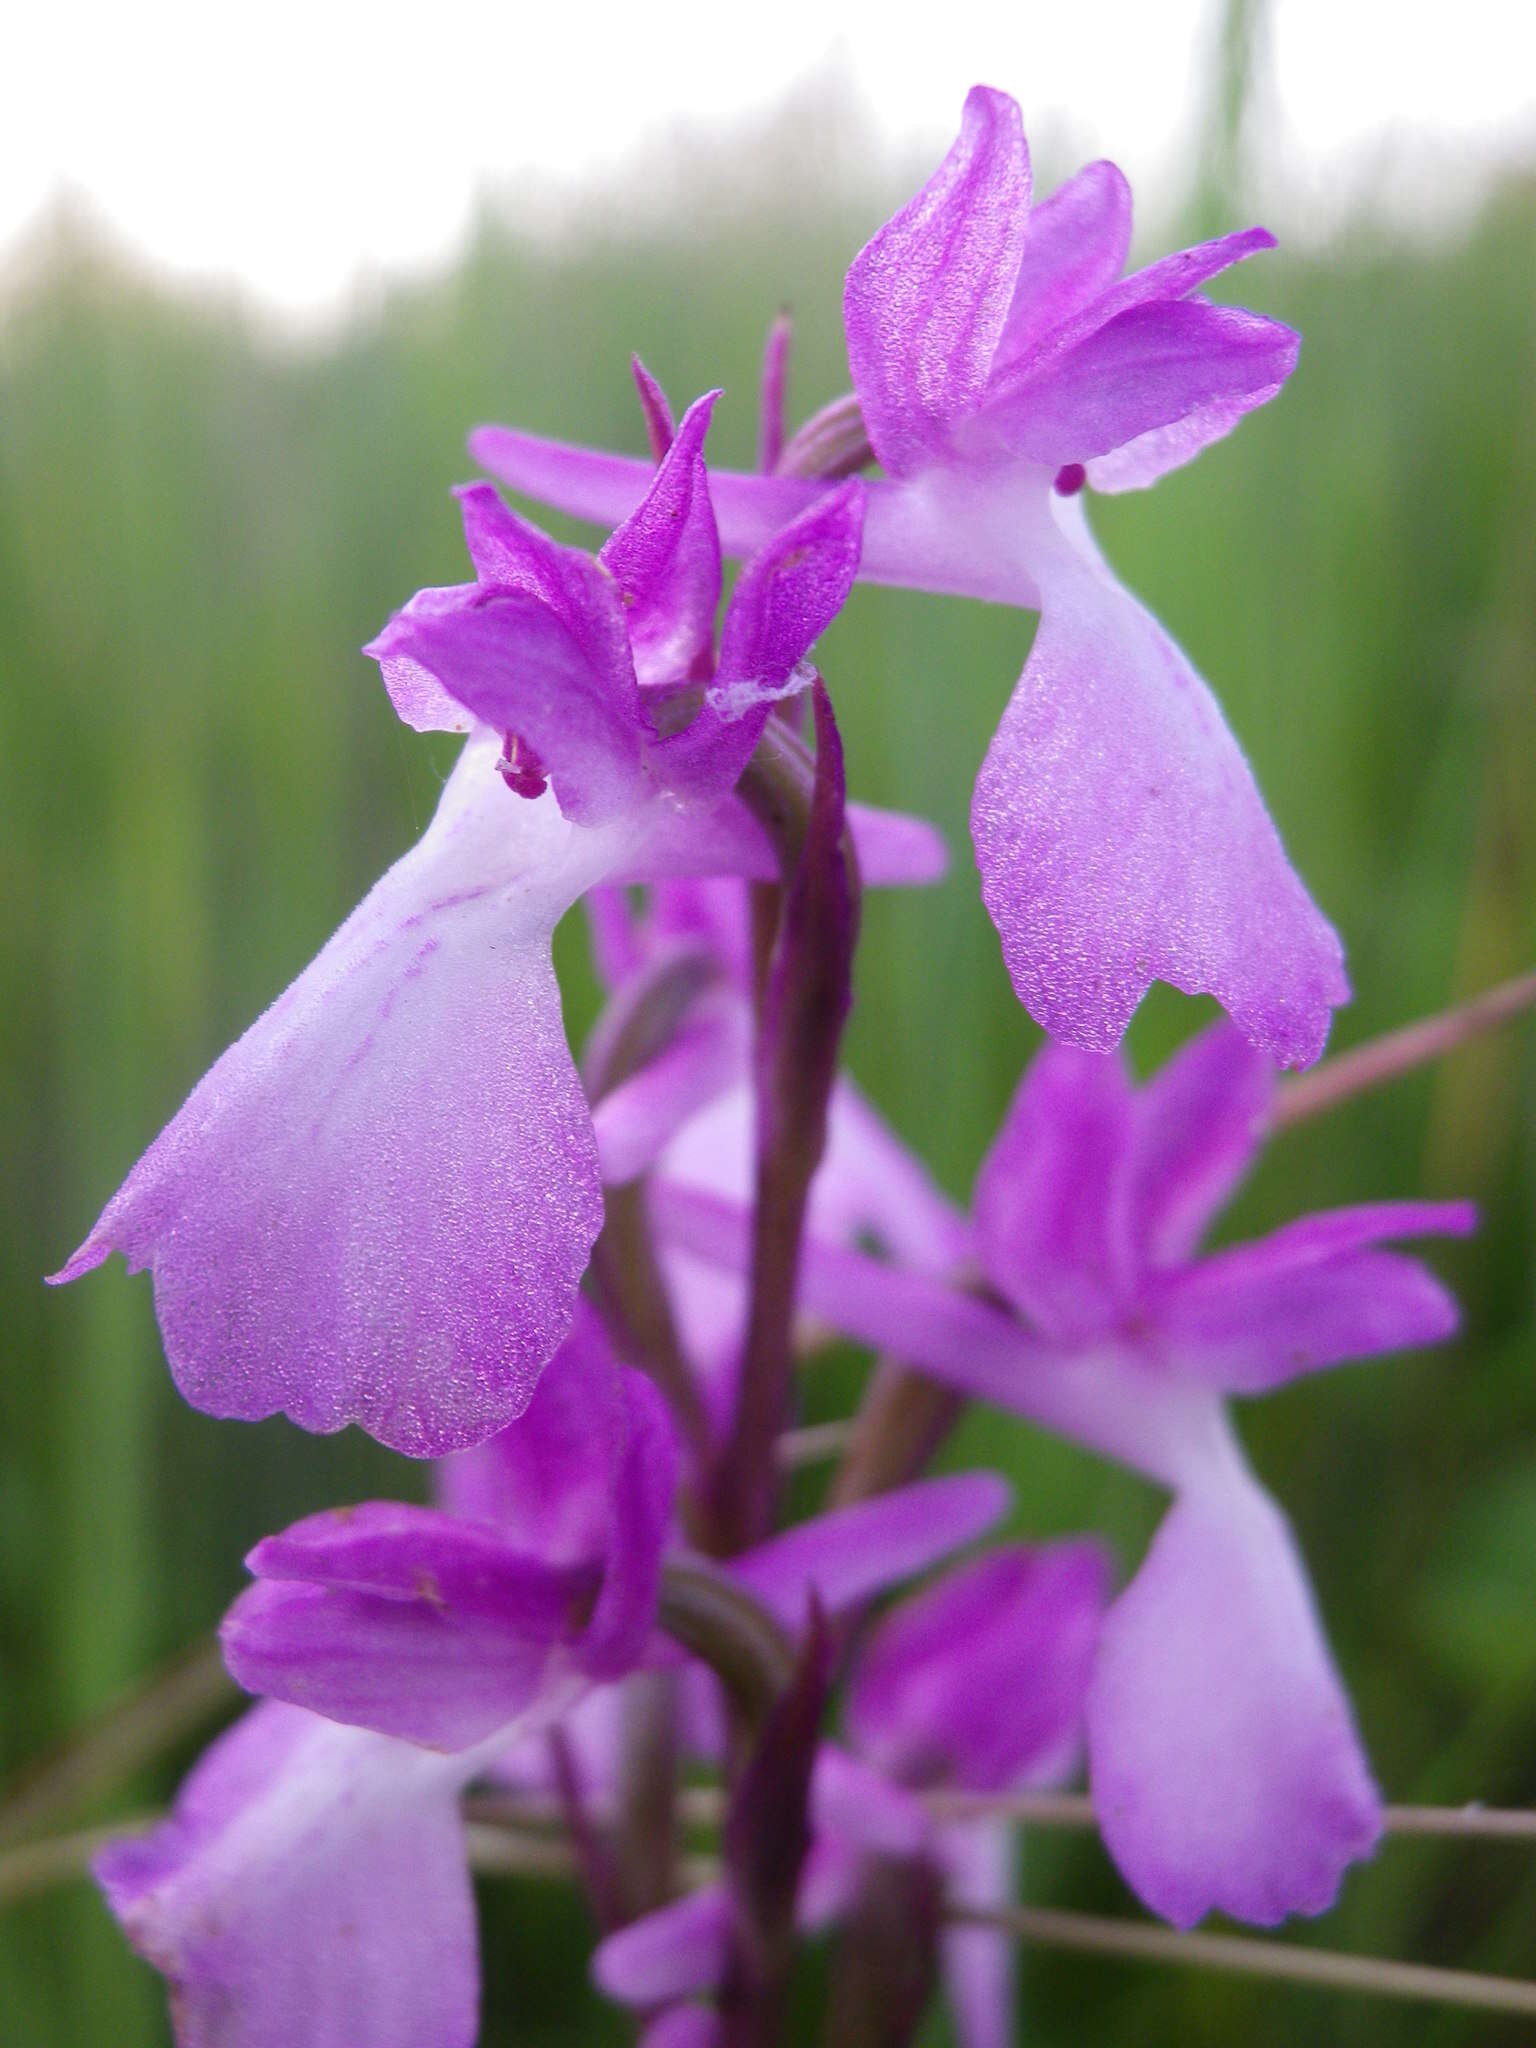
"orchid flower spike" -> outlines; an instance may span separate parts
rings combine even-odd
[[[778,534],[744,570],[713,646],[721,561],[702,454],[712,396],[686,414],[642,501],[595,558],[555,544],[505,510],[486,484],[460,492],[474,583],[419,593],[370,646],[405,723],[469,735],[431,825],[286,992],[216,1064],[129,1176],[57,1279],[72,1280],[121,1250],[131,1270],[150,1267],[165,1350],[182,1394],[207,1413],[253,1420],[280,1411],[312,1431],[357,1424],[410,1455],[438,1455],[482,1440],[519,1412],[570,1324],[577,1287],[603,1216],[593,1122],[566,1045],[549,943],[561,914],[595,883],[681,873],[778,874],[766,837],[732,790],[775,699],[807,682],[806,652],[843,602],[858,562],[863,487],[852,481]],[[903,879],[915,840],[899,834],[893,861],[872,846],[873,879]],[[933,867],[932,837],[920,834],[919,865]]]
[[[1041,205],[1032,206],[1030,164],[1017,102],[983,86],[967,97],[959,138],[932,179],[860,252],[848,274],[843,307],[858,415],[887,480],[871,485],[860,574],[866,579],[1038,608],[1042,618],[1029,659],[978,775],[971,821],[983,892],[1018,996],[1051,1035],[1088,1049],[1111,1049],[1153,979],[1216,996],[1249,1038],[1282,1065],[1307,1065],[1322,1052],[1333,1007],[1348,998],[1340,942],[1293,872],[1247,765],[1208,688],[1160,626],[1115,580],[1087,531],[1081,489],[1121,490],[1152,484],[1277,394],[1296,362],[1298,337],[1276,321],[1205,300],[1199,287],[1273,240],[1262,228],[1225,236],[1121,277],[1130,240],[1130,189],[1112,163],[1092,163]],[[474,456],[513,487],[588,518],[619,517],[645,490],[645,466],[494,427],[471,437]],[[793,469],[846,468],[848,403],[830,407],[785,449],[777,477],[716,474],[713,481],[726,550],[744,553],[827,488]]]
[[[1008,1408],[1153,1478],[1176,1497],[1148,1557],[1105,1621],[1087,1702],[1090,1779],[1103,1836],[1125,1876],[1152,1909],[1186,1927],[1214,1908],[1263,1925],[1330,1905],[1348,1864],[1371,1850],[1380,1828],[1380,1804],[1287,1522],[1247,1467],[1227,1413],[1228,1397],[1257,1395],[1304,1373],[1448,1338],[1459,1320],[1453,1297],[1419,1261],[1381,1247],[1395,1239],[1468,1233],[1476,1219],[1469,1203],[1375,1203],[1306,1217],[1255,1242],[1199,1256],[1197,1244],[1261,1146],[1275,1094],[1274,1069],[1227,1023],[1200,1034],[1144,1088],[1134,1088],[1120,1060],[1049,1044],[1033,1061],[979,1177],[972,1219],[974,1260],[1007,1313],[917,1269],[809,1240],[801,1262],[801,1308],[966,1394]],[[748,1255],[742,1207],[675,1183],[653,1189],[652,1218],[668,1242],[738,1272]]]

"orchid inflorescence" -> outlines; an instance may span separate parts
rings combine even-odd
[[[314,1515],[258,1544],[221,1636],[228,1670],[259,1702],[206,1752],[164,1823],[101,1854],[96,1874],[130,1941],[166,1975],[183,2048],[468,2048],[479,1986],[464,1795],[559,1813],[601,1931],[592,1973],[656,2048],[778,2039],[799,1937],[837,1929],[833,2001],[884,2005],[859,2039],[908,2040],[940,1984],[967,2048],[1012,2039],[1014,1832],[984,1804],[947,1813],[931,1795],[1061,1787],[1083,1764],[1106,1848],[1144,1905],[1183,1929],[1215,1910],[1261,1926],[1324,1910],[1381,1832],[1382,1806],[1285,1517],[1246,1463],[1228,1405],[1326,1367],[1448,1337],[1456,1304],[1401,1241],[1470,1230],[1466,1203],[1383,1202],[1304,1217],[1260,1240],[1202,1253],[1202,1239],[1279,1119],[1278,1068],[1315,1062],[1346,989],[1340,942],[1296,875],[1208,687],[1094,547],[1085,493],[1147,487],[1278,393],[1298,355],[1288,328],[1201,295],[1211,278],[1271,243],[1254,228],[1125,274],[1131,197],[1117,168],[1096,162],[1036,205],[1018,105],[978,86],[939,171],[853,260],[843,301],[853,393],[786,434],[781,326],[765,364],[762,474],[707,468],[712,391],[678,420],[638,363],[650,462],[484,427],[470,448],[504,484],[613,529],[595,556],[548,540],[482,481],[459,491],[473,580],[417,593],[368,647],[405,724],[467,736],[431,824],[289,989],[207,1073],[58,1277],[72,1280],[117,1251],[150,1273],[170,1370],[189,1402],[212,1415],[364,1430],[436,1469],[435,1507],[373,1502]],[[1034,646],[977,776],[971,820],[981,887],[1018,999],[1046,1031],[961,1212],[838,1068],[862,889],[933,882],[946,851],[927,823],[848,802],[833,698],[812,651],[859,578],[1039,610]],[[1010,1512],[1001,1476],[924,1470],[967,1402],[1019,1416],[1149,1477],[1173,1503],[1127,1586],[1097,1539],[977,1546]],[[877,1356],[822,1512],[784,1525],[780,1457],[801,1356],[830,1331]],[[1227,1014],[1137,1086],[1117,1045],[1152,980],[1215,998]],[[563,1027],[550,941],[580,900],[607,1000],[577,1069]],[[678,1852],[682,1775],[721,1786],[720,1861],[701,1871]],[[723,554],[745,558],[717,636]]]

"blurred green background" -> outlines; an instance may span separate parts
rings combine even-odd
[[[448,484],[465,476],[464,430],[484,418],[641,450],[625,358],[636,347],[679,401],[721,381],[715,458],[750,463],[761,332],[782,302],[796,310],[796,416],[845,387],[837,306],[846,259],[901,194],[718,182],[700,165],[677,230],[615,233],[595,212],[551,249],[487,223],[445,281],[395,293],[323,345],[274,341],[230,310],[147,284],[70,231],[0,317],[0,792],[7,944],[0,970],[5,1368],[0,1388],[0,1759],[8,1776],[218,1619],[255,1537],[320,1504],[419,1487],[422,1475],[363,1441],[209,1422],[178,1403],[160,1357],[147,1284],[111,1269],[60,1295],[41,1285],[202,1069],[302,965],[430,814],[445,755],[397,725],[359,645],[414,588],[465,574]],[[1536,374],[1536,187],[1510,183],[1454,239],[1409,248],[1362,224],[1313,257],[1282,254],[1244,268],[1234,294],[1303,330],[1302,366],[1282,399],[1158,490],[1094,508],[1107,551],[1217,686],[1301,870],[1348,940],[1357,999],[1336,1028],[1340,1047],[1513,974],[1536,956]],[[1482,1235],[1432,1254],[1467,1303],[1466,1335],[1448,1348],[1305,1381],[1243,1414],[1255,1462],[1294,1516],[1382,1784],[1394,1799],[1536,1804],[1536,1385],[1531,1250],[1536,1211],[1536,1042],[1522,1026],[1277,1143],[1228,1221],[1241,1234],[1313,1206],[1377,1196],[1471,1194],[1485,1207]],[[952,1190],[963,1193],[1032,1043],[978,901],[964,823],[971,779],[1033,629],[1013,612],[861,589],[823,646],[858,793],[939,819],[956,857],[942,889],[870,906],[850,1051],[856,1073]],[[1024,1968],[1031,2043],[1513,2043],[1517,2023],[1036,1954]],[[1358,1950],[1536,1976],[1536,1850],[1394,1841],[1353,1877],[1321,1940]],[[89,1886],[77,1882],[0,1910],[0,2041],[131,2048],[168,2039],[160,1981],[129,1954]],[[485,1891],[487,2044],[602,2041],[623,2032],[585,1986],[582,1909],[551,1891],[503,1884]],[[1155,1496],[1124,1475],[988,1418],[967,1425],[951,1454],[1010,1465],[1027,1531],[1107,1528],[1129,1569],[1156,1518]],[[1031,1900],[1120,1910],[1126,1896],[1091,1841],[1042,1837],[1026,1850]],[[1187,1033],[1204,1010],[1162,991],[1132,1032],[1143,1066]],[[169,1793],[190,1749],[60,1821],[107,1820]],[[559,944],[574,1031],[593,1010],[579,929]],[[1236,198],[1207,182],[1188,230],[1236,225]]]

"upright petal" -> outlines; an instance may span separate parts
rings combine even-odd
[[[1170,1267],[1189,1259],[1210,1222],[1242,1179],[1263,1141],[1274,1096],[1275,1074],[1271,1062],[1224,1019],[1207,1028],[1180,1050],[1137,1092],[1128,1174],[1129,1223],[1137,1262],[1145,1267]]]
[[[633,807],[646,790],[640,751],[646,734],[620,596],[613,582],[589,555],[557,545],[506,510],[491,486],[476,483],[460,491],[467,540],[481,580],[456,592],[424,591],[396,615],[364,651],[378,660],[402,710],[419,710],[425,675],[481,724],[529,743],[548,772],[563,813],[577,823],[598,825]]]
[[[723,622],[719,661],[701,709],[688,727],[652,748],[653,769],[675,795],[695,800],[725,793],[734,786],[755,747],[772,703],[810,686],[815,672],[803,658],[844,603],[859,567],[865,488],[854,478],[820,498],[750,558],[739,579]]]
[[[673,1524],[679,1467],[679,1448],[669,1413],[657,1387],[643,1373],[624,1367],[621,1380],[621,1436],[615,1446],[612,1467],[610,1519],[602,1580],[595,1606],[576,1650],[582,1670],[596,1679],[615,1680],[639,1663],[654,1626],[663,1556]]]
[[[626,611],[629,641],[640,684],[660,684],[707,673],[721,584],[720,546],[709,494],[702,448],[718,393],[713,391],[698,399],[685,415],[644,499],[603,546],[597,558],[616,581]]]
[[[739,717],[753,707],[779,697],[816,640],[837,615],[851,590],[859,565],[865,494],[861,481],[852,478],[827,494],[788,525],[748,561],[736,586],[722,628],[719,666],[709,697],[730,716]]]
[[[978,85],[966,99],[959,138],[930,182],[859,253],[849,271],[844,294],[844,318],[852,373],[871,441],[886,471],[897,477],[919,467],[945,445],[952,425],[979,402],[1009,311],[1025,240],[1030,184],[1029,160],[1018,103],[1003,93]]]
[[[457,1797],[464,1766],[285,1706],[266,1704],[252,1711],[209,1750],[183,1786],[171,1818],[143,1840],[118,1843],[97,1858],[96,1874],[130,1941],[168,1979],[178,2048],[419,2048],[471,2048],[477,2031],[478,1971],[473,1903]]]
[[[1348,998],[1340,943],[1292,870],[1247,766],[1208,689],[1162,629],[1091,556],[1091,543],[1048,532],[1042,519],[1034,558],[1044,607],[1031,657],[982,765],[970,814],[984,894],[1019,998],[1052,1035],[1098,1051],[1114,1046],[1153,979],[1217,997],[1248,1038],[1283,1065],[1307,1065],[1323,1050],[1333,1006]]]
[[[1031,210],[1008,317],[991,370],[996,377],[1039,340],[1104,292],[1119,278],[1129,249],[1132,209],[1130,186],[1115,164],[1102,160],[1086,165],[1044,202]]]
[[[978,1177],[973,1211],[978,1256],[992,1282],[1046,1335],[1076,1342],[1112,1327],[1127,1300],[1133,1276],[1123,1194],[1124,1172],[1131,1148],[1136,1103],[1120,1058],[1047,1043],[1031,1062]]]
[[[548,941],[558,917],[615,856],[606,835],[572,829],[549,798],[521,802],[496,777],[493,741],[468,744],[424,839],[389,872],[296,982],[218,1062],[132,1172],[59,1278],[72,1279],[121,1249],[132,1271],[151,1267],[162,1336],[177,1385],[197,1408],[251,1420],[281,1411],[308,1429],[329,1431],[353,1421],[408,1455],[437,1455],[482,1440],[520,1411],[566,1330],[603,1209],[591,1125],[564,1036]]]
[[[631,371],[636,385],[653,457],[658,464],[663,460],[673,442],[675,427],[671,407],[664,390],[637,355],[631,355]]]
[[[1106,1844],[1128,1881],[1150,1908],[1180,1926],[1190,1927],[1212,1909],[1263,1925],[1331,1906],[1347,1864],[1371,1852],[1381,1828],[1379,1800],[1286,1523],[1270,1498],[1244,1473],[1180,1499],[1167,1517],[1139,1574],[1108,1614],[1088,1703],[1090,1770],[1095,1807]]]

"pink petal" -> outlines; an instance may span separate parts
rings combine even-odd
[[[674,1509],[679,1454],[665,1407],[655,1387],[643,1374],[618,1363],[594,1311],[582,1304],[570,1336],[552,1361],[524,1415],[486,1443],[438,1466],[439,1492],[450,1512],[496,1528],[514,1546],[552,1566],[596,1565],[601,1571],[601,1590],[578,1647],[583,1669],[593,1676],[609,1677],[636,1662],[653,1622],[660,1562]]]
[[[938,1188],[919,1159],[907,1148],[845,1075],[836,1083],[829,1107],[827,1147],[811,1187],[808,1222],[815,1234],[826,1241],[853,1243],[868,1236],[896,1260],[918,1271],[952,1274],[970,1254],[970,1235],[964,1216]]]
[[[890,1610],[859,1653],[846,1709],[847,1725],[862,1754],[893,1778],[910,1783],[941,1782],[979,1791],[998,1791],[1035,1778],[1042,1760],[1070,1754],[1077,1738],[1110,1577],[1108,1554],[1094,1542],[1076,1541],[1031,1549],[1018,1544],[995,1549],[953,1570]]]
[[[685,729],[655,744],[649,752],[653,772],[674,795],[694,801],[724,794],[734,786],[755,747],[772,704],[809,687],[815,672],[802,658],[844,602],[858,568],[864,487],[855,479],[821,497],[750,558],[739,579],[724,620],[717,669],[698,714]]]
[[[1345,1867],[1371,1851],[1381,1830],[1379,1801],[1286,1522],[1257,1484],[1242,1474],[1214,1490],[1185,1496],[1170,1511],[1141,1570],[1105,1622],[1088,1708],[1091,1781],[1101,1832],[1124,1876],[1153,1911],[1186,1928],[1214,1909],[1267,1926],[1294,1912],[1320,1913],[1334,1902]]]
[[[846,600],[859,567],[865,492],[859,479],[851,479],[819,499],[749,559],[739,578],[723,623],[717,676],[708,695],[733,717],[776,698]]]
[[[517,1557],[489,1535],[439,1517],[436,1534],[412,1531],[394,1547],[419,1588],[415,1595],[281,1579],[252,1586],[235,1601],[222,1628],[225,1657],[232,1674],[245,1689],[303,1706],[334,1720],[447,1753],[464,1752],[499,1733],[509,1743],[530,1727],[549,1725],[570,1704],[578,1687],[566,1643],[576,1635],[580,1614],[595,1589],[592,1577]]]
[[[1006,95],[978,85],[966,99],[959,138],[925,188],[866,245],[849,269],[844,296],[844,319],[853,378],[871,441],[885,469],[896,477],[916,468],[946,443],[951,425],[978,404],[1009,310],[1025,238],[1030,185],[1029,159],[1017,103]]]
[[[596,1407],[584,1470],[573,1473],[567,1409],[534,1421],[524,1470],[540,1447],[572,1478],[572,1493],[586,1498],[587,1541],[575,1553],[559,1501],[550,1527],[522,1530],[523,1548],[491,1525],[457,1519],[436,1510],[382,1502],[312,1517],[257,1546],[247,1561],[260,1582],[237,1600],[222,1628],[226,1662],[241,1685],[350,1723],[450,1752],[553,1723],[595,1679],[614,1678],[640,1663],[653,1631],[661,1558],[673,1515],[677,1457],[660,1397],[643,1375],[617,1368],[608,1412]],[[509,1477],[522,1453],[506,1452]]]
[[[120,1249],[133,1272],[150,1266],[166,1352],[181,1392],[206,1413],[253,1420],[280,1411],[311,1430],[334,1430],[353,1420],[408,1455],[438,1455],[483,1439],[520,1411],[565,1332],[603,1210],[590,1120],[566,1045],[548,944],[557,917],[615,853],[611,842],[565,824],[552,801],[515,798],[495,774],[493,742],[469,743],[426,835],[386,876],[297,981],[216,1064],[136,1167],[59,1278],[72,1279]]]
[[[1230,1441],[1220,1396],[1205,1386],[1148,1368],[1143,1354],[1111,1343],[1076,1352],[1043,1342],[1010,1315],[931,1277],[808,1236],[802,1254],[798,1305],[855,1341],[885,1352],[969,1396],[994,1403],[1176,1488],[1230,1457]],[[750,1212],[744,1204],[664,1180],[650,1186],[650,1217],[660,1240],[731,1274],[745,1274],[750,1264]]]
[[[1046,1335],[1074,1343],[1112,1326],[1133,1282],[1121,1187],[1134,1129],[1135,1099],[1119,1057],[1047,1044],[1031,1063],[978,1177],[974,1208],[977,1250],[989,1278]]]
[[[1038,341],[1113,285],[1124,267],[1130,241],[1132,204],[1129,184],[1114,164],[1101,160],[1087,165],[1030,213],[1011,305],[991,373],[996,376]]]
[[[446,689],[435,673],[407,650],[404,634],[394,636],[381,655],[376,653],[383,635],[363,650],[379,659],[383,680],[395,712],[402,722],[416,731],[444,731],[468,734],[477,722],[475,716]],[[433,615],[457,616],[475,586],[469,585],[420,590],[405,609],[418,621]]]
[[[1262,1240],[1221,1251],[1159,1281],[1147,1297],[1146,1312],[1155,1324],[1159,1345],[1179,1372],[1233,1393],[1258,1393],[1300,1374],[1400,1349],[1437,1343],[1454,1334],[1460,1321],[1456,1300],[1434,1275],[1412,1258],[1369,1248],[1382,1239],[1431,1234],[1464,1234],[1476,1225],[1471,1204],[1373,1204],[1303,1219]]]
[[[1052,1035],[1096,1051],[1113,1047],[1153,979],[1217,997],[1248,1038],[1284,1065],[1307,1065],[1323,1050],[1333,1006],[1348,997],[1340,943],[1291,868],[1245,761],[1206,686],[1153,619],[1090,556],[1091,543],[1048,534],[1043,521],[1033,559],[1044,591],[1042,620],[1027,666],[986,756],[974,793],[971,822],[984,893],[1019,998]]]
[[[792,1630],[802,1627],[811,1593],[831,1613],[858,1603],[924,1570],[985,1532],[1009,1510],[1013,1490],[997,1473],[971,1472],[918,1482],[851,1507],[832,1511],[794,1526],[728,1562],[724,1568]]]
[[[924,1850],[929,1838],[929,1825],[922,1803],[884,1773],[832,1742],[824,1742],[818,1752],[811,1786],[811,1818],[816,1834],[836,1836],[844,1845],[885,1856],[913,1856]]]
[[[1208,398],[1177,419],[1140,434],[1123,445],[1086,463],[1087,483],[1096,491],[1107,494],[1148,487],[1170,472],[1194,459],[1202,450],[1231,432],[1249,412],[1278,394],[1278,387]]]
[[[730,1957],[731,1904],[723,1885],[701,1887],[610,1935],[599,1944],[592,1957],[592,1977],[602,1991],[616,2001],[640,2007],[664,2004],[716,1988],[723,1981]]]
[[[548,770],[563,812],[577,822],[596,825],[633,807],[644,792],[640,750],[646,734],[620,598],[613,581],[586,553],[557,545],[506,510],[490,485],[475,484],[460,490],[466,537],[480,580],[457,591],[425,591],[399,612],[365,650],[380,662],[392,692],[399,680],[410,708],[419,709],[424,673],[477,721],[529,743]]]
[[[1237,263],[1276,247],[1275,236],[1260,226],[1228,234],[1165,256],[1113,284],[1040,340],[1038,359],[1064,354],[1126,311],[1156,303],[1181,300]]]
[[[263,1705],[252,1711],[209,1750],[182,1787],[172,1817],[144,1839],[116,1844],[96,1860],[97,1878],[132,1944],[169,1980],[178,2048],[422,2048],[471,2048],[477,2032],[478,1968],[473,1903],[457,1800],[464,1766],[285,1706]]]
[[[950,479],[933,470],[907,484],[876,480],[865,484],[866,507],[859,575],[866,582],[1029,605],[1037,603],[1037,593],[1009,533],[965,522],[949,500],[957,494]],[[473,457],[513,488],[579,518],[608,526],[629,514],[647,490],[653,471],[644,460],[553,441],[501,426],[485,426],[470,435]],[[709,483],[723,550],[733,558],[750,555],[827,494],[825,481],[710,469]]]
[[[664,1051],[600,1100],[593,1116],[604,1183],[620,1185],[645,1173],[686,1123],[728,1090],[738,1086],[750,1063],[750,1018],[733,992],[721,991],[696,1005],[687,1022]]]
[[[668,682],[704,674],[713,651],[715,617],[721,586],[720,550],[702,451],[718,391],[697,399],[684,418],[643,500],[601,548],[598,558],[616,582],[626,609],[629,642],[641,685]]]
[[[1014,372],[989,391],[985,420],[987,434],[1015,455],[1052,468],[1105,456],[1135,443],[1146,482],[1153,479],[1148,436],[1158,435],[1156,462],[1165,468],[1190,459],[1207,442],[1229,431],[1246,412],[1273,399],[1296,364],[1300,337],[1280,323],[1247,311],[1197,300],[1153,301],[1124,311],[1063,354],[1050,354],[1028,374]]]
[[[846,818],[853,837],[862,886],[922,886],[940,881],[949,869],[949,850],[940,830],[926,819],[853,801],[847,804]]]
[[[1223,1019],[1200,1033],[1172,1057],[1136,1095],[1134,1133],[1128,1166],[1130,1227],[1139,1263],[1154,1267],[1173,1266],[1190,1258],[1210,1221],[1240,1183],[1263,1141],[1274,1096],[1275,1073],[1269,1060]]]
[[[712,2008],[696,2004],[682,2004],[671,2008],[647,2024],[639,2039],[639,2048],[720,2048],[723,2041],[722,2023],[717,2012]]]
[[[579,1300],[570,1333],[549,1364],[523,1415],[487,1441],[438,1462],[434,1472],[438,1501],[451,1516],[496,1530],[514,1547],[558,1566],[603,1556],[612,1520],[612,1475],[627,1439],[629,1421],[625,1376],[595,1310]]]
[[[654,461],[658,464],[664,459],[673,441],[675,430],[671,407],[663,389],[636,354],[631,356],[631,368],[646,425]]]

